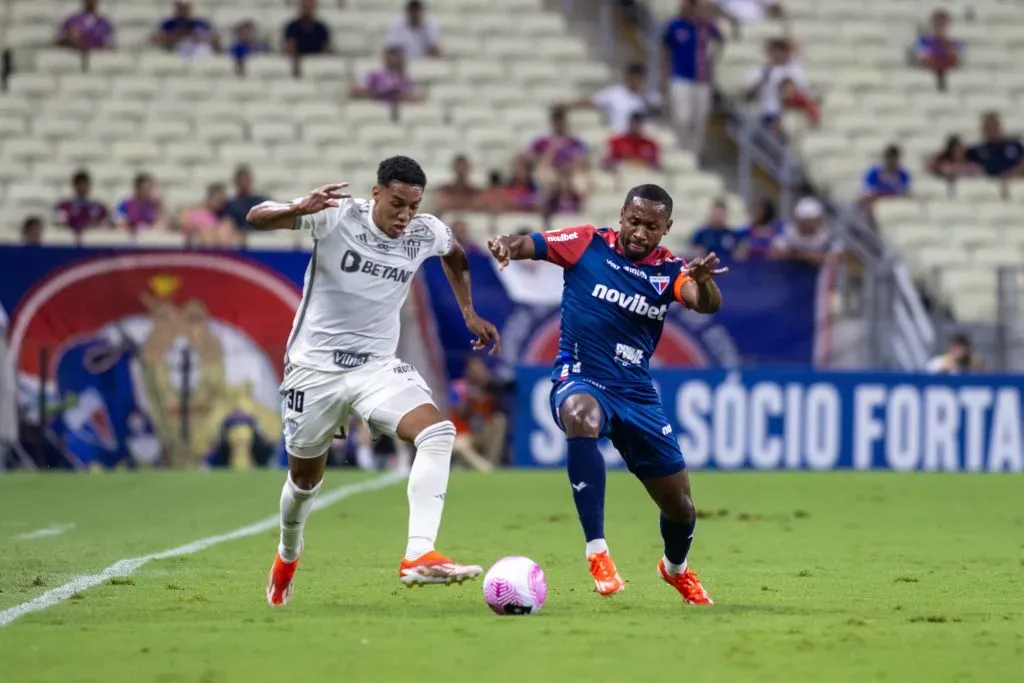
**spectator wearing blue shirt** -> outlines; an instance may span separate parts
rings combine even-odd
[[[220,51],[219,38],[209,22],[192,14],[192,2],[188,0],[175,0],[174,5],[174,14],[162,22],[153,37],[152,42],[170,51],[176,52],[186,58],[190,58],[206,56]]]
[[[234,29],[235,39],[230,48],[230,53],[236,65],[236,73],[244,75],[246,61],[255,54],[263,54],[269,52],[269,45],[259,37],[255,22],[246,19],[236,25]]]
[[[901,163],[901,149],[896,145],[890,145],[884,150],[882,163],[871,166],[865,175],[861,195],[862,201],[869,204],[880,199],[909,196],[911,189],[911,174]]]
[[[732,260],[733,254],[739,243],[738,235],[728,226],[728,210],[726,202],[722,199],[716,199],[712,205],[705,223],[691,236],[691,243],[697,256],[703,256],[713,252],[724,261]]]
[[[330,54],[334,52],[331,40],[330,28],[316,17],[316,0],[300,0],[298,17],[286,26],[284,32],[284,46],[286,54],[292,59],[293,71],[297,76],[299,72],[301,58],[310,55]]]
[[[944,10],[940,9],[933,12],[931,19],[932,34],[920,36],[914,48],[914,54],[919,66],[933,71],[936,75],[938,89],[946,90],[946,75],[948,71],[959,67],[961,54],[963,47],[962,42],[952,39],[949,35],[950,14]]]
[[[1008,196],[1008,180],[1024,177],[1024,146],[1018,138],[1010,138],[1005,135],[1000,115],[995,112],[988,112],[982,115],[982,133],[983,141],[968,148],[967,153],[967,161],[980,167],[988,177],[1001,180],[1004,198]]]
[[[717,27],[708,19],[708,13],[698,0],[682,0],[679,16],[667,24],[662,35],[662,86],[666,99],[671,105],[672,122],[682,147],[699,154],[703,146],[707,122],[712,102],[712,71],[713,45],[722,42],[723,38]]]
[[[734,255],[737,260],[765,260],[770,257],[772,246],[784,230],[784,223],[778,218],[776,204],[770,198],[763,198],[751,207],[750,225],[737,232],[738,246]]]

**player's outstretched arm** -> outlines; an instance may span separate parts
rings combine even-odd
[[[315,214],[328,208],[338,207],[341,200],[352,196],[341,191],[349,184],[343,182],[324,186],[313,191],[304,198],[289,202],[266,201],[254,207],[247,213],[246,220],[249,225],[258,230],[295,229],[301,216]]]
[[[503,270],[511,260],[523,260],[536,258],[535,245],[531,236],[527,235],[518,236],[502,236],[488,241],[488,248],[499,264],[499,270]]]
[[[472,299],[469,263],[464,250],[458,242],[453,239],[451,251],[442,257],[443,268],[464,317],[467,329],[478,337],[472,343],[473,349],[479,351],[491,347],[491,355],[499,353],[501,349],[500,335],[494,325],[480,317],[475,311]]]
[[[720,261],[712,251],[705,256],[694,260],[680,273],[688,278],[682,282],[677,293],[677,297],[686,307],[703,314],[713,314],[720,309],[722,302],[722,293],[713,278],[728,272],[728,267],[720,267]]]

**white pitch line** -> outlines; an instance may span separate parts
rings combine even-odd
[[[38,529],[15,536],[17,540],[30,540],[59,535],[74,528],[74,522],[67,524],[55,524],[48,527]]]
[[[6,627],[20,617],[54,606],[68,599],[73,595],[106,582],[115,577],[130,575],[150,561],[197,553],[215,545],[265,532],[278,527],[280,516],[276,514],[259,522],[222,534],[201,539],[175,548],[144,556],[119,560],[96,574],[78,576],[59,587],[48,591],[33,599],[0,612],[0,628]],[[374,491],[396,483],[406,478],[405,473],[390,473],[371,480],[338,488],[317,497],[312,508],[317,510],[334,504],[357,494]]]

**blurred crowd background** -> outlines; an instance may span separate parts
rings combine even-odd
[[[0,450],[28,431],[47,443],[48,418],[68,412],[57,361],[66,357],[66,340],[140,313],[100,298],[77,300],[80,307],[108,306],[101,318],[40,333],[34,292],[85,254],[247,254],[289,274],[310,247],[298,234],[253,234],[244,222],[248,209],[267,198],[290,199],[331,181],[348,180],[357,195],[368,194],[378,160],[399,152],[421,161],[430,181],[425,209],[444,218],[474,256],[475,271],[489,268],[482,247],[490,236],[582,224],[615,227],[625,190],[641,181],[663,184],[676,199],[675,225],[664,244],[684,258],[712,252],[753,274],[737,292],[775,328],[800,327],[787,316],[802,300],[810,327],[805,358],[746,347],[744,337],[757,332],[721,323],[739,341],[731,357],[667,358],[664,363],[746,366],[787,364],[950,373],[1024,368],[1020,321],[1024,232],[1024,148],[1018,135],[1024,91],[1024,3],[1016,0],[593,0],[177,0],[0,0],[3,54],[0,107],[0,232],[7,285],[0,295],[12,359],[6,374],[8,417],[0,420]],[[409,305],[406,348],[424,366],[461,429],[457,450],[465,464],[485,471],[507,459],[515,365],[548,359],[520,357],[484,362],[450,341],[443,294],[428,276]],[[206,321],[228,347],[216,301],[182,298],[189,275],[148,272],[143,279],[150,323],[120,326],[121,344],[145,347],[159,323],[170,321],[165,355],[198,342],[197,321]],[[515,335],[526,336],[523,313],[557,305],[558,275],[526,264],[505,274],[486,273],[480,290]],[[280,428],[261,431],[236,396],[196,451],[203,463],[265,463],[274,459]],[[400,455],[394,443],[371,441],[364,427],[356,425],[339,458],[369,468]],[[217,361],[224,363],[227,386],[249,381],[248,401],[260,403],[256,371],[232,370],[228,353],[190,360],[172,395]],[[194,441],[199,416],[160,427],[150,418],[128,430],[143,435],[181,432]],[[278,349],[255,339],[270,358]]]

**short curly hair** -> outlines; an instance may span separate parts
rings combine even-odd
[[[422,188],[426,187],[427,181],[425,173],[420,165],[414,160],[405,156],[394,156],[383,160],[379,165],[377,172],[377,184],[383,188],[388,187],[395,182]]]

